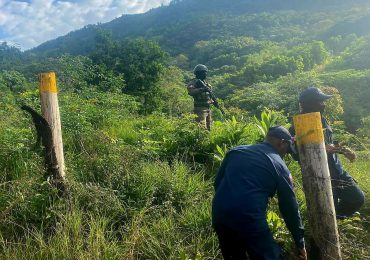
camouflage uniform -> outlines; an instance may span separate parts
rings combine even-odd
[[[193,79],[187,86],[189,96],[190,94],[194,99],[194,112],[197,116],[197,121],[201,126],[205,127],[209,130],[210,130],[212,122],[212,118],[210,106],[213,102],[212,100],[209,92],[205,91],[202,85],[198,79]],[[212,87],[205,82],[210,89]]]

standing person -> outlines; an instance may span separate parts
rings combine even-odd
[[[208,68],[203,64],[199,64],[194,68],[194,72],[195,78],[187,85],[188,92],[194,99],[194,112],[197,116],[197,121],[200,125],[205,127],[209,130],[211,129],[212,119],[211,111],[210,106],[213,102],[210,91],[212,87],[205,81],[207,77]]]
[[[364,193],[359,187],[356,182],[344,169],[338,157],[337,153],[341,153],[352,162],[356,159],[355,153],[335,142],[333,138],[333,131],[323,113],[325,109],[325,101],[331,98],[333,95],[326,95],[319,89],[315,87],[308,87],[300,93],[299,100],[302,114],[316,112],[320,112],[322,117],[322,125],[323,125],[325,141],[332,186],[334,202],[337,218],[341,219],[344,218],[349,217],[361,208],[364,203],[365,199]],[[293,128],[290,132],[294,132]]]
[[[300,259],[307,259],[304,240],[304,229],[301,221],[298,204],[294,193],[291,174],[282,158],[293,149],[293,142],[289,131],[280,126],[270,129],[264,142],[260,144],[239,146],[229,151],[223,161],[215,181],[215,194],[212,207],[212,223],[219,239],[221,251],[225,260],[234,259],[240,260],[247,259],[265,259],[273,260],[282,259],[282,253],[280,248],[274,240],[267,223],[266,212],[269,199],[277,193],[279,203],[279,207],[286,224],[294,239]]]

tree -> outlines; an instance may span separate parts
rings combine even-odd
[[[22,63],[23,53],[17,48],[9,45],[5,42],[1,42],[3,43],[0,43],[0,71],[3,70],[10,70],[14,69],[14,66],[18,66]]]
[[[109,33],[98,34],[98,41],[96,48],[91,57],[96,64],[105,65],[107,70],[111,70],[116,74],[123,75],[126,84],[122,91],[128,94],[141,97],[143,103],[144,113],[149,113],[155,110],[159,105],[159,89],[158,83],[161,74],[165,66],[167,55],[156,42],[142,39],[135,39],[120,41],[113,41]]]
[[[187,112],[191,112],[193,107],[193,102],[192,97],[188,95],[187,90],[184,83],[184,77],[183,72],[179,69],[173,66],[165,69],[162,74],[160,80],[157,84],[160,92],[160,105],[161,111],[166,113],[172,116],[177,116]]]
[[[114,54],[117,43],[117,42],[113,41],[112,34],[111,32],[106,30],[99,29],[96,31],[95,42],[95,47],[94,51],[90,54],[90,57],[94,63],[100,64],[104,64],[109,68],[113,69],[113,68],[115,64],[115,59]]]
[[[333,95],[333,97],[329,99],[326,103],[325,113],[325,117],[329,119],[331,122],[339,120],[342,117],[344,112],[343,107],[343,101],[339,92],[337,88],[330,86],[323,86],[319,88],[326,94]]]
[[[12,71],[14,70],[10,71],[3,71],[0,75],[0,90],[2,86],[3,87],[7,88],[13,92],[20,92],[26,89],[28,85],[28,83],[24,76],[20,73],[17,71]]]

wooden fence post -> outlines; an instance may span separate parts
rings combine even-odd
[[[303,185],[305,193],[307,205],[307,209],[309,218],[309,225],[313,240],[318,251],[320,259],[329,259],[338,260],[342,259],[341,254],[337,224],[331,184],[331,180],[330,175],[325,147],[324,137],[320,113],[309,113],[300,115],[294,116],[294,124],[303,178]]]
[[[60,181],[65,182],[65,171],[64,158],[61,125],[59,107],[58,100],[56,80],[56,76],[54,72],[49,72],[47,73],[41,73],[39,76],[39,86],[41,101],[41,106],[42,114],[48,123],[51,129],[53,142],[53,152],[55,152],[58,176],[56,176]]]

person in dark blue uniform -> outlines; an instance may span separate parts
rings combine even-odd
[[[359,210],[364,203],[365,199],[364,193],[359,187],[356,182],[344,169],[339,159],[337,154],[341,153],[351,161],[355,160],[356,156],[352,151],[337,144],[333,138],[333,131],[323,113],[325,109],[325,101],[331,98],[333,96],[324,94],[321,90],[315,87],[309,87],[301,92],[299,99],[302,114],[314,112],[320,112],[322,116],[322,125],[323,125],[325,141],[332,186],[334,203],[338,220],[339,219],[349,217]],[[292,129],[290,133],[294,133],[294,129]]]
[[[281,213],[293,237],[299,253],[300,259],[306,259],[306,255],[304,239],[304,229],[302,224],[297,201],[293,190],[292,177],[282,158],[294,148],[292,137],[287,129],[280,126],[270,129],[264,142],[260,144],[239,146],[229,151],[222,163],[215,181],[215,194],[212,207],[212,223],[220,242],[220,246],[224,259],[267,259],[271,260],[282,259],[282,251],[273,238],[266,219],[266,211],[269,199],[277,193]]]

